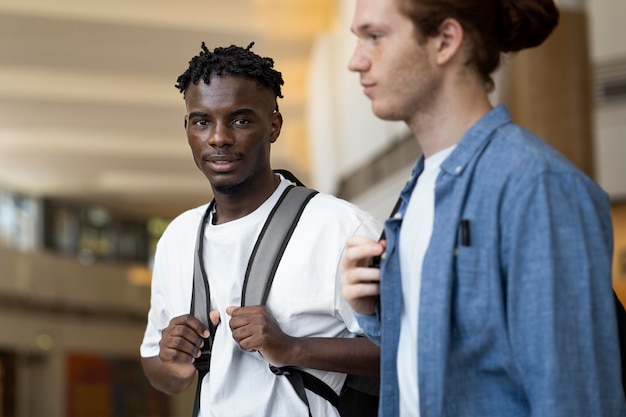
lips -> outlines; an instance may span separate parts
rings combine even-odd
[[[205,156],[203,159],[212,170],[216,172],[227,172],[233,169],[237,164],[240,160],[240,158],[233,155],[212,155],[210,156]]]
[[[361,85],[363,87],[363,91],[365,95],[369,97],[369,96],[373,91],[375,87],[375,84],[373,83],[368,83],[362,82]]]

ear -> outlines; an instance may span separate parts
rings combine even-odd
[[[271,129],[270,139],[270,143],[274,143],[278,138],[280,134],[283,122],[283,118],[281,112],[277,111],[272,114]]]
[[[187,113],[184,117],[184,127],[185,131],[187,128],[188,120],[188,116]]]
[[[441,24],[439,28],[439,33],[437,40],[436,63],[439,65],[444,65],[451,61],[456,56],[461,54],[461,47],[463,42],[464,36],[463,26],[455,19],[447,18]]]

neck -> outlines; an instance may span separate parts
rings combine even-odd
[[[444,149],[459,143],[464,135],[475,123],[492,109],[484,88],[480,84],[453,85],[449,91],[443,90],[430,108],[425,111],[418,111],[406,122],[421,148],[425,158],[430,156]]]
[[[280,182],[280,178],[270,170],[268,173],[255,177],[255,180],[243,185],[241,189],[231,194],[224,194],[217,192],[213,189],[214,196],[216,203],[216,212],[213,218],[213,224],[221,224],[241,218],[251,213],[263,204],[274,192]]]

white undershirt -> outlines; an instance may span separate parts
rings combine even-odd
[[[423,171],[420,175],[413,191],[405,213],[399,239],[399,253],[403,300],[401,318],[401,325],[397,361],[397,366],[400,400],[400,417],[419,417],[419,403],[417,350],[418,320],[423,260],[431,237],[434,219],[435,182],[440,171],[440,165],[453,150],[456,146],[452,146],[436,153],[425,160]]]

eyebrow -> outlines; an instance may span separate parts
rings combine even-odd
[[[208,114],[204,112],[203,112],[195,111],[197,112],[193,112],[189,113],[188,117],[190,118],[199,117],[206,117]]]
[[[350,29],[352,33],[356,34],[359,32],[367,31],[370,29],[371,25],[370,23],[363,23],[356,27],[351,27],[351,29]]]
[[[231,116],[246,115],[253,114],[254,116],[255,112],[253,110],[245,108],[243,108],[234,111],[230,113]]]
[[[377,32],[386,31],[389,29],[389,26],[383,23],[371,22],[366,22],[359,25],[355,28],[351,26],[351,32],[358,36],[359,33]]]
[[[247,108],[241,108],[243,109],[238,109],[233,111],[229,113],[229,116],[234,117],[232,116],[249,115],[253,115],[256,113],[252,110]],[[204,117],[208,117],[209,113],[201,111],[196,111],[189,113],[188,117],[191,118],[200,117],[198,118]]]

